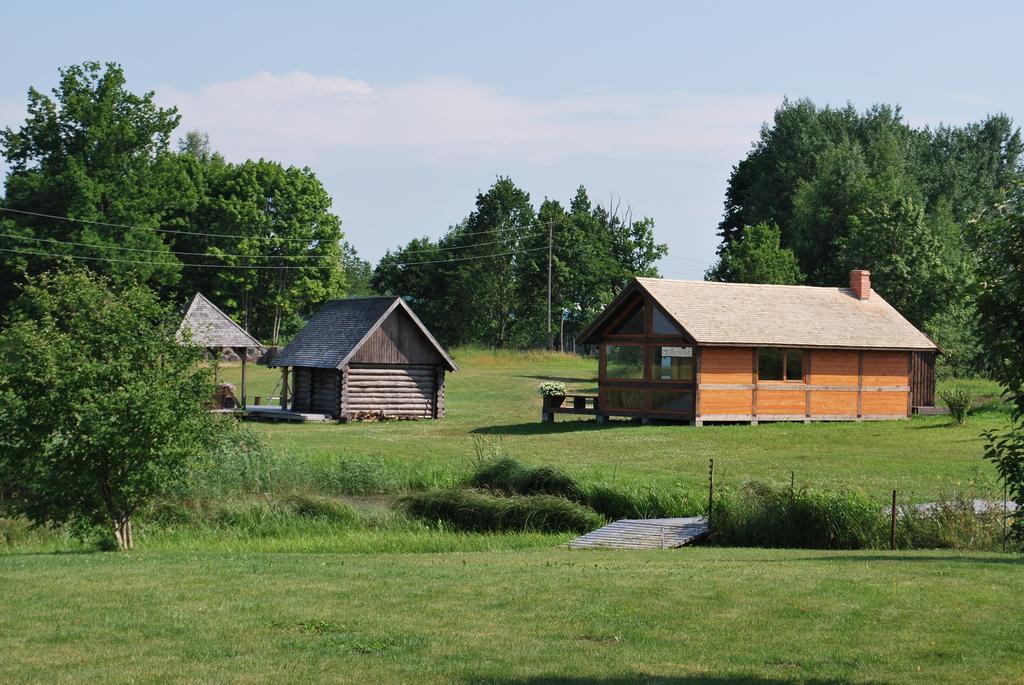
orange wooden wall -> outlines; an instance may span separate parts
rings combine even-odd
[[[757,382],[754,366],[754,348],[703,347],[700,351],[700,369],[699,412],[702,417],[721,416],[736,417],[751,416],[754,408],[756,388],[756,416],[801,417],[807,416],[809,387],[811,418],[849,418],[866,417],[909,416],[909,353],[889,351],[811,350],[809,371],[805,355],[805,382]]]

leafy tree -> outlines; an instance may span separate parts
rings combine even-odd
[[[1021,424],[1024,413],[1024,180],[1014,184],[1008,198],[997,207],[996,215],[983,226],[980,254],[980,292],[977,300],[982,332],[987,345],[995,357],[995,375],[1004,387],[1006,395],[1013,407],[1011,426],[1001,433],[994,431],[987,433],[986,458],[995,463],[1014,500],[1022,509],[1018,511],[1016,531],[1024,538],[1024,518],[1020,514],[1024,509],[1024,428]]]
[[[764,222],[780,226],[780,247],[792,249],[809,284],[828,286],[843,285],[851,268],[869,268],[873,273],[873,287],[916,323],[935,333],[939,345],[958,347],[957,369],[981,371],[992,355],[980,347],[964,344],[966,335],[952,327],[956,320],[974,320],[976,218],[983,208],[991,205],[1021,168],[1023,146],[1019,130],[1007,116],[996,115],[966,126],[916,129],[905,123],[899,108],[879,104],[861,113],[849,105],[838,109],[817,107],[809,100],[785,101],[765,127],[750,152],[733,170],[726,193],[725,212],[719,227],[721,255],[732,243],[742,241],[742,228]],[[943,356],[943,364],[955,358]]]
[[[198,235],[175,235],[175,251],[197,255],[188,259],[225,268],[195,268],[186,272],[183,298],[198,289],[212,296],[230,314],[237,316],[254,336],[277,344],[280,338],[296,331],[302,324],[302,318],[328,299],[343,295],[346,288],[341,240],[340,219],[330,211],[331,199],[313,172],[307,168],[285,167],[276,162],[261,160],[228,165],[215,154],[204,161],[188,150],[181,163],[190,168],[195,184],[203,188],[203,195],[192,215],[191,222],[204,228]]]
[[[777,226],[761,223],[755,226],[744,227],[742,240],[734,240],[723,249],[715,266],[708,271],[707,280],[720,281],[771,284],[793,285],[803,283],[804,279],[795,256],[791,250],[780,247],[780,231]]]
[[[949,291],[949,280],[945,262],[943,246],[926,221],[922,206],[907,197],[876,207],[862,207],[848,234],[837,241],[838,250],[837,261],[846,271],[863,266],[871,271],[873,288],[884,295],[888,301],[910,321],[920,326],[938,311],[944,311]]]
[[[126,90],[124,73],[117,64],[90,62],[60,70],[60,81],[50,97],[32,87],[28,94],[28,118],[17,131],[10,128],[0,131],[0,152],[11,167],[5,183],[5,206],[10,209],[103,223],[77,223],[9,212],[22,239],[4,239],[5,246],[23,254],[5,253],[0,271],[0,307],[15,295],[15,283],[25,274],[39,273],[53,266],[53,259],[36,253],[90,256],[89,268],[109,274],[117,283],[140,282],[159,288],[175,283],[180,268],[158,231],[151,230],[161,225],[164,215],[179,205],[195,200],[186,178],[167,165],[169,139],[180,118],[176,110],[156,107],[152,92],[139,96]]]
[[[373,271],[369,262],[361,258],[352,244],[347,241],[342,241],[341,245],[343,270],[347,284],[347,295],[352,296],[367,296],[375,294],[371,284]]]
[[[544,200],[536,216],[527,194],[505,178],[500,178],[487,192],[477,195],[477,209],[436,243],[424,237],[385,255],[374,271],[373,289],[411,297],[419,314],[447,344],[476,343],[490,346],[523,347],[547,344],[548,243],[551,239],[553,323],[557,330],[565,324],[573,331],[600,311],[633,275],[657,275],[654,264],[667,249],[653,240],[653,222],[649,219],[633,220],[631,216],[592,204],[584,188],[579,188],[568,212],[556,201]]]
[[[199,367],[200,351],[176,342],[177,317],[142,285],[116,291],[109,280],[75,270],[35,276],[26,283],[0,334],[0,479],[11,492],[4,505],[13,513],[24,515],[36,525],[102,526],[114,532],[120,548],[132,547],[131,519],[141,506],[184,473],[190,458],[202,450],[210,419],[205,407],[212,389],[210,372]]]

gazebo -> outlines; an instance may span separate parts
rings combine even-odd
[[[229,348],[237,354],[241,361],[241,407],[246,407],[246,366],[249,349],[261,350],[263,346],[243,328],[230,318],[201,293],[196,293],[187,306],[178,333],[178,340],[185,345],[184,334],[186,330],[190,332],[189,344],[202,346],[215,355],[215,361],[224,348]]]

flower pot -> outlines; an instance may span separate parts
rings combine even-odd
[[[562,406],[566,398],[566,395],[544,395],[544,403],[545,407],[553,408]]]

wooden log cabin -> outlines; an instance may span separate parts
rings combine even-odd
[[[909,417],[915,409],[934,406],[936,345],[870,288],[870,272],[855,270],[848,288],[741,284],[636,278],[579,337],[576,342],[599,347],[599,394],[593,411],[601,421],[611,416],[688,421],[697,426],[709,422],[809,421],[899,419]]]
[[[397,297],[367,297],[329,301],[311,318],[293,341],[270,360],[268,365],[282,369],[281,407],[293,412],[319,414],[343,420],[371,417],[390,418],[441,419],[445,412],[445,373],[458,370],[455,363],[403,300]]]

